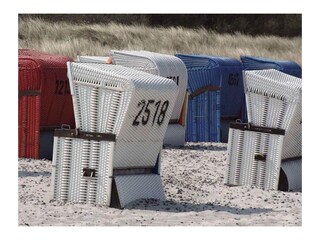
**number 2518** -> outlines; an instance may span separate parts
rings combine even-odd
[[[133,121],[132,125],[137,127],[141,123],[142,125],[146,125],[150,120],[152,123],[152,127],[155,123],[161,126],[165,118],[169,105],[169,101],[167,100],[162,102],[161,100],[155,102],[155,100],[151,99],[149,100],[142,100],[136,105],[139,110]],[[154,112],[153,117],[149,117],[153,114]]]

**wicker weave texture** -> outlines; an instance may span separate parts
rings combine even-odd
[[[179,83],[180,87],[187,84],[181,83],[180,76],[175,76],[177,71],[182,68],[179,63],[180,60],[172,56],[143,51],[113,51],[113,63],[119,65],[125,66],[156,75],[171,78],[178,83]],[[78,61],[83,62],[110,63],[111,63],[111,58],[99,56],[78,56]],[[180,96],[182,99],[182,109],[180,110],[180,114],[175,114],[180,117],[178,118],[171,117],[176,121],[179,120],[179,123],[185,127],[185,118],[181,119],[182,111],[186,111],[187,98],[181,96],[179,92],[176,102],[173,112],[178,111],[175,108],[179,108],[178,103]],[[175,141],[177,140],[176,136],[173,140],[171,136],[167,130],[167,132],[169,135],[165,136],[164,143],[173,145],[172,144],[176,143],[180,145],[182,141]],[[177,138],[184,138],[186,137],[184,133]],[[159,69],[163,73],[160,75]],[[172,66],[171,62],[174,64]],[[168,72],[163,72],[165,70]],[[180,89],[182,93],[183,90]]]
[[[188,71],[188,88],[191,93],[206,86],[216,86],[220,87],[221,93],[221,116],[239,116],[242,106],[242,99],[244,94],[243,87],[243,80],[242,73],[243,67],[240,61],[234,58],[203,55],[194,55],[178,54],[177,56],[182,59],[186,66]]]
[[[301,156],[302,146],[302,84],[301,79],[288,75],[276,70],[259,70],[255,71],[244,71],[246,97],[247,101],[248,121],[255,125],[279,128],[285,129],[286,133],[284,141],[284,146],[282,158],[289,158],[299,156]]]
[[[179,90],[176,84],[169,79],[153,75],[143,72],[121,66],[104,64],[88,63],[70,63],[68,67],[70,79],[72,84],[72,93],[76,118],[76,124],[81,130],[85,131],[107,133],[113,133],[117,135],[117,140],[115,149],[114,168],[120,168],[154,166],[159,152],[161,148],[166,130],[174,105]]]
[[[26,49],[19,49],[18,56],[18,63],[19,73],[18,78],[19,100],[18,110],[19,118],[18,127],[19,125],[19,157],[24,157],[39,158],[39,143],[40,127],[58,127],[63,124],[67,124],[74,128],[74,120],[72,102],[67,75],[67,69],[66,62],[73,60],[67,57],[59,55],[54,55]]]
[[[230,128],[229,131],[229,138],[227,154],[227,168],[225,180],[225,183],[229,185],[249,185],[258,187],[264,189],[268,189],[277,190],[278,186],[281,160],[281,153],[283,141],[283,135],[279,135],[250,131],[246,131]],[[266,160],[257,160],[256,155],[264,156]]]
[[[176,54],[186,65],[188,72],[188,89],[191,95],[200,90],[211,87],[216,87],[220,96],[219,103],[196,103],[204,106],[198,106],[199,109],[204,108],[209,104],[210,106],[208,113],[210,115],[219,115],[223,119],[242,119],[241,113],[244,107],[244,102],[243,79],[242,74],[243,66],[237,59],[225,57],[220,57],[204,55],[198,55]],[[210,137],[202,135],[198,130],[197,137],[195,134],[195,128],[188,128],[194,124],[195,118],[198,118],[199,114],[195,113],[189,107],[187,125],[187,141],[222,141],[226,142],[228,137],[228,127],[221,128],[220,119],[218,124],[213,120],[211,128],[216,128],[210,133]],[[219,104],[219,113],[211,113],[211,111],[216,111],[216,104]],[[208,129],[202,133],[208,135]],[[204,127],[207,128],[206,126],[199,126],[200,130]],[[202,125],[206,122],[195,124],[198,125]],[[208,118],[202,114],[201,116]]]
[[[157,53],[146,51],[116,51],[111,51],[112,55],[112,60],[114,64],[134,68],[141,71],[145,71],[152,74],[157,75],[168,78],[170,78],[178,84],[179,90],[172,114],[171,119],[179,119],[184,100],[185,93],[186,93],[188,77],[186,68],[183,62],[178,58],[174,56]]]
[[[195,142],[220,142],[220,125],[221,121],[220,102],[220,91],[206,91],[199,95],[188,101],[188,107],[186,129],[186,141]]]
[[[110,204],[112,166],[114,146],[113,142],[87,140],[62,137],[54,137],[54,152],[52,166],[52,197],[54,200],[67,201],[81,203],[95,203],[109,206]],[[90,176],[84,175],[85,168],[95,171],[94,175]]]

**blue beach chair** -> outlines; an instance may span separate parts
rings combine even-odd
[[[202,55],[194,55],[176,54],[186,65],[188,72],[188,89],[190,96],[188,106],[186,134],[186,141],[198,142],[202,141],[211,142],[228,142],[228,137],[229,123],[242,118],[242,112],[244,95],[242,73],[243,67],[240,61],[233,58]]]

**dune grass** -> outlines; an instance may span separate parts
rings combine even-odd
[[[19,48],[28,48],[56,54],[62,54],[74,58],[78,55],[89,55],[108,56],[111,49],[144,50],[168,54],[184,53],[187,54],[205,54],[219,56],[233,57],[239,59],[240,55],[246,55],[266,57],[294,61],[301,65],[302,40],[301,37],[287,38],[272,36],[251,36],[238,33],[232,34],[222,34],[202,28],[190,29],[178,27],[162,28],[154,28],[142,25],[125,25],[112,23],[104,24],[74,24],[63,22],[50,22],[35,18],[31,19],[19,20]]]

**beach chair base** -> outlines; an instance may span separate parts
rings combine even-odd
[[[116,208],[124,208],[128,204],[133,201],[140,199],[157,199],[163,201],[165,200],[165,196],[160,174],[144,174],[122,175],[114,176],[113,179],[112,187],[111,202],[110,206]]]
[[[298,157],[294,158],[288,159],[283,159],[281,165],[281,171],[279,181],[279,185],[278,190],[284,191],[297,192],[302,192],[302,157]]]
[[[228,185],[248,185],[258,187],[264,189],[277,190],[278,188],[281,160],[281,153],[285,130],[270,128],[253,126],[248,124],[232,123],[230,125],[227,158],[227,174],[224,182]]]
[[[184,146],[185,142],[185,127],[179,124],[169,124],[165,134],[164,141],[163,143],[166,145],[177,146]]]
[[[59,201],[79,203],[85,203],[98,204],[110,206],[110,200],[112,177],[112,163],[114,148],[115,135],[111,134],[92,133],[84,132],[74,129],[68,130],[60,129],[55,131],[53,155],[52,168],[52,199]]]

